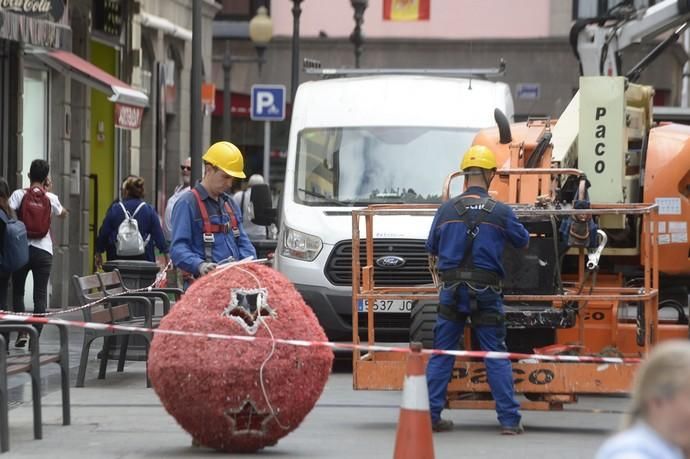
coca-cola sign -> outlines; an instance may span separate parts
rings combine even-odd
[[[0,10],[12,12],[34,17],[56,21],[61,19],[64,12],[65,6],[64,0],[0,0]]]
[[[138,129],[141,124],[143,113],[143,108],[139,107],[115,103],[115,123],[116,127],[126,129]]]

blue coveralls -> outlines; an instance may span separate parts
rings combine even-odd
[[[492,212],[488,214],[480,225],[472,247],[472,256],[474,267],[493,272],[504,278],[502,256],[506,240],[515,248],[527,247],[530,236],[508,205],[497,202]],[[467,227],[463,219],[473,221],[481,210],[470,209],[462,219],[454,205],[455,200],[449,200],[439,208],[434,218],[426,246],[428,253],[437,256],[437,269],[441,271],[459,268],[468,242]],[[485,359],[486,370],[499,421],[502,426],[510,427],[518,425],[521,419],[518,403],[514,394],[512,370],[510,360]],[[466,317],[471,312],[467,284],[444,285],[440,293],[440,303],[455,306],[460,314],[460,320],[449,320],[439,315],[434,330],[434,349],[456,350],[464,331]],[[427,376],[432,423],[438,422],[446,401],[447,388],[455,361],[455,356],[433,355],[428,362]],[[505,323],[498,325],[474,325],[474,332],[483,351],[506,351],[505,339],[506,333]],[[504,316],[502,293],[486,287],[476,292],[477,308],[480,312]],[[462,197],[489,197],[487,191],[479,187],[469,187]]]
[[[203,238],[203,223],[196,198],[191,191],[183,194],[175,204],[172,215],[172,238],[170,254],[173,264],[177,267],[195,276],[199,276],[199,267],[201,263],[206,261],[205,256]],[[224,193],[216,200],[210,197],[204,186],[198,184],[194,187],[198,192],[208,212],[210,223],[224,225],[231,221],[225,207],[225,201],[230,205],[237,219],[240,233],[239,237],[235,237],[231,231],[224,233],[215,233],[212,254],[212,262],[219,263],[226,261],[231,257],[235,260],[239,260],[249,257],[256,257],[256,251],[243,228],[241,212],[230,196]]]

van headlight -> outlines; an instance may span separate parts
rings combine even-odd
[[[288,228],[285,228],[284,246],[283,246],[281,254],[284,256],[305,261],[313,261],[319,254],[323,246],[322,240],[318,237]]]

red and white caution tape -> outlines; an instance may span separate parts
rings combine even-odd
[[[172,267],[172,263],[170,260],[167,265],[161,268],[156,275],[154,282],[148,286],[136,289],[127,289],[121,292],[108,295],[83,305],[70,307],[57,311],[41,313],[31,313],[15,312],[0,310],[0,313],[6,313],[18,316],[37,317],[44,317],[53,316],[61,314],[65,314],[82,310],[116,297],[130,295],[143,292],[150,292],[155,288],[159,287],[165,277],[165,273]]]
[[[84,305],[47,313],[17,313],[0,310],[0,320],[38,324],[45,324],[62,325],[71,327],[102,330],[142,332],[180,336],[189,336],[213,339],[233,340],[250,342],[259,341],[267,341],[277,344],[289,345],[303,347],[322,346],[337,350],[351,351],[356,349],[365,352],[410,352],[409,348],[401,347],[348,343],[340,342],[293,340],[274,338],[265,338],[252,336],[194,332],[182,330],[156,329],[120,325],[66,320],[47,317],[78,311],[106,301],[115,297],[149,291],[158,286],[163,279],[166,271],[172,266],[170,261],[167,266],[163,268],[157,273],[155,281],[149,286],[137,289],[133,289],[109,295]],[[421,353],[433,355],[448,355],[467,358],[500,359],[535,361],[622,364],[632,364],[639,363],[641,359],[631,358],[558,355],[530,354],[505,352],[425,349]],[[263,263],[266,259],[234,261],[220,265],[211,275],[215,275],[229,268],[251,263]]]
[[[181,336],[188,336],[211,339],[232,340],[250,342],[265,341],[279,344],[303,347],[312,347],[319,346],[326,347],[336,350],[358,350],[366,352],[410,352],[410,348],[389,346],[319,341],[296,340],[292,339],[269,338],[241,335],[231,335],[219,333],[207,333],[168,329],[135,327],[121,325],[86,322],[0,312],[0,320],[38,324],[50,324],[89,329],[116,331],[126,331]],[[528,354],[520,353],[453,350],[426,349],[421,352],[432,355],[447,355],[468,358],[499,359],[556,362],[624,364],[635,364],[641,362],[640,358],[626,358],[583,356]]]
[[[121,292],[108,295],[83,305],[70,307],[51,312],[39,313],[29,313],[0,310],[0,313],[6,313],[19,316],[36,317],[48,317],[80,311],[119,296],[125,296],[145,292],[150,292],[154,289],[159,287],[161,283],[164,279],[168,270],[172,267],[172,261],[169,261],[167,265],[161,268],[156,275],[154,282],[148,286],[135,289],[127,289]],[[261,259],[248,259],[220,264],[217,269],[213,271],[212,275],[222,272],[227,269],[245,264],[256,263],[263,263],[268,260],[265,258]]]

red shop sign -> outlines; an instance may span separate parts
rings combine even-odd
[[[139,107],[115,103],[115,126],[124,129],[136,129],[140,128],[143,114],[143,107]]]

